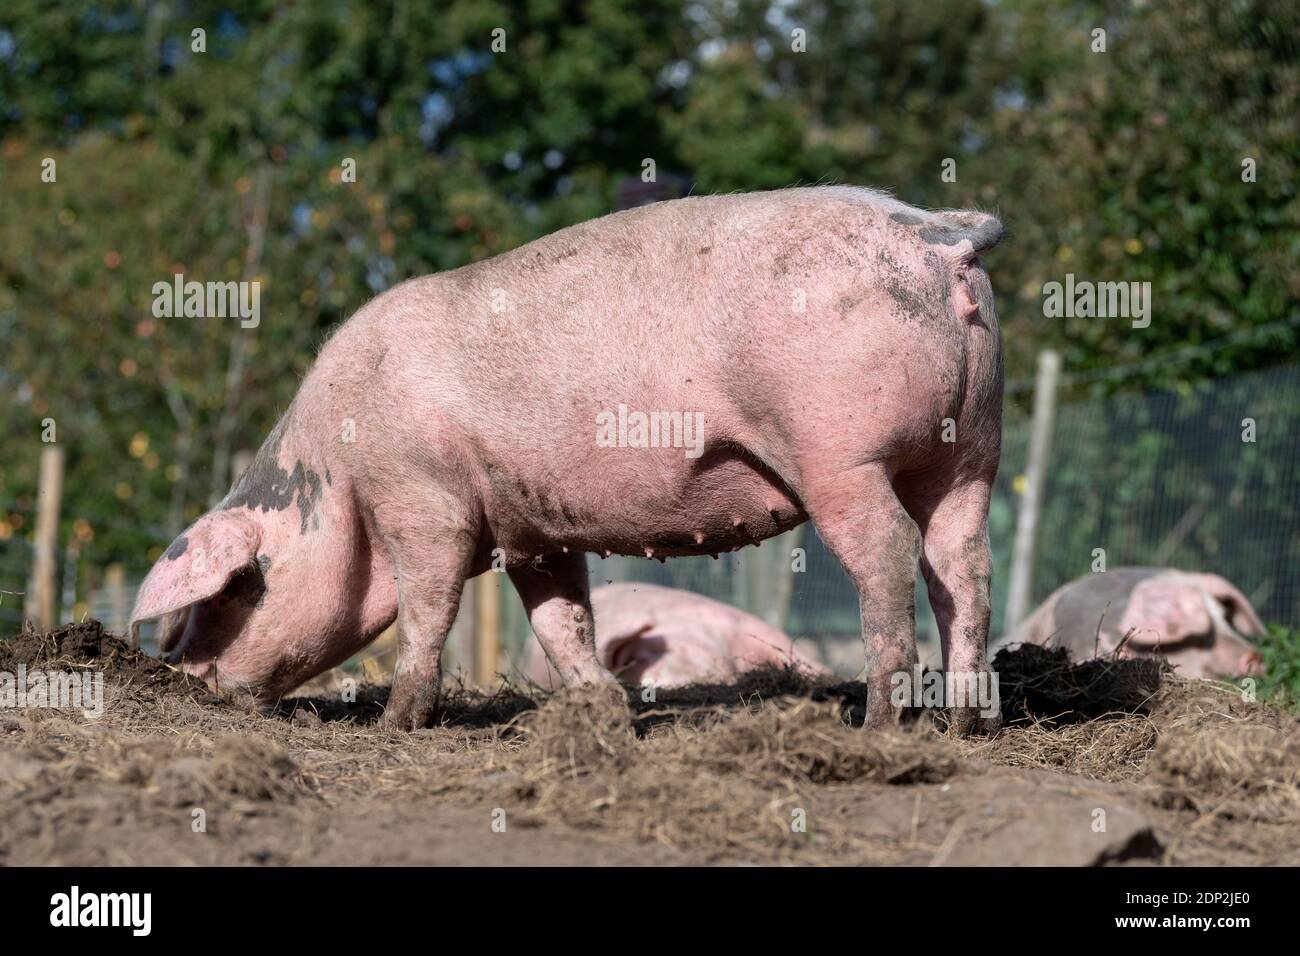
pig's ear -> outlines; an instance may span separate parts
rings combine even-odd
[[[160,650],[164,654],[172,649],[183,634],[188,623],[190,607],[186,606],[175,611],[164,614],[159,621],[157,632]],[[138,639],[135,642],[138,647]]]
[[[642,670],[664,655],[666,648],[662,639],[647,639],[652,629],[652,624],[646,624],[636,629],[601,642],[599,650],[602,662],[609,671],[617,677],[622,678],[630,674],[639,675],[638,667]]]
[[[1224,578],[1213,574],[1202,574],[1198,577],[1207,594],[1221,606],[1228,624],[1241,635],[1249,637],[1263,635],[1266,629],[1252,605],[1242,592]]]
[[[1207,596],[1196,586],[1188,584],[1185,579],[1168,576],[1155,576],[1139,583],[1133,590],[1130,607],[1140,609],[1140,615],[1126,614],[1123,625],[1128,636],[1127,645],[1149,651],[1156,651],[1161,647],[1169,647],[1194,638],[1207,638],[1214,633],[1214,622]]]
[[[260,536],[257,526],[244,514],[224,511],[208,513],[174,541],[147,575],[138,592],[131,620],[132,630],[142,621],[167,615],[169,624],[183,622],[184,616],[173,613],[218,594],[234,574],[255,562]],[[176,629],[168,626],[168,633]]]

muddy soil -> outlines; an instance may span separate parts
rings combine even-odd
[[[812,683],[779,669],[752,673],[736,684],[661,691],[653,702],[631,693],[634,727],[607,703],[574,692],[549,695],[503,684],[493,695],[449,688],[439,726],[412,734],[385,732],[376,726],[388,688],[368,684],[289,699],[270,715],[248,712],[88,622],[48,634],[26,633],[0,643],[0,674],[26,669],[78,671],[104,677],[104,714],[40,708],[0,708],[0,864],[503,864],[864,864],[1267,865],[1300,863],[1300,725],[1294,716],[1244,699],[1239,688],[1180,678],[1149,662],[1106,661],[1073,667],[1060,654],[1030,646],[998,656],[1005,728],[992,738],[960,740],[945,735],[941,719],[923,715],[888,734],[860,730],[865,691],[858,683]]]

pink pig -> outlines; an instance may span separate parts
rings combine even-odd
[[[1119,648],[1121,656],[1164,656],[1188,677],[1233,676],[1257,672],[1262,659],[1248,638],[1264,634],[1264,627],[1247,598],[1229,582],[1216,575],[1152,568],[1118,568],[1106,572],[1087,575],[1059,588],[1016,630],[1012,641],[1066,647],[1075,661],[1108,655]]]
[[[890,674],[910,671],[916,659],[913,584],[919,560],[939,621],[946,669],[986,672],[990,560],[986,523],[1001,438],[1002,352],[990,284],[978,257],[1001,237],[1001,223],[982,212],[926,212],[869,189],[837,186],[686,199],[650,205],[572,226],[485,262],[405,282],[369,302],[333,334],[251,466],[222,502],[179,536],[143,581],[131,621],[159,618],[162,649],[188,671],[266,703],[358,651],[396,617],[400,650],[385,725],[416,728],[433,718],[439,695],[441,652],[466,579],[503,560],[551,664],[564,683],[618,685],[596,656],[584,552],[665,557],[714,553],[757,543],[810,519],[859,590],[872,727],[894,722]],[[973,705],[956,712],[957,727],[970,731],[979,717]]]
[[[740,673],[764,665],[793,666],[810,676],[826,673],[817,663],[805,657],[787,635],[752,615],[724,603],[687,591],[644,583],[622,583],[600,586],[591,592],[597,657],[604,666],[625,683],[672,687],[695,683],[724,681]],[[549,665],[539,642],[533,641],[528,644],[523,671],[527,678],[545,689],[559,685],[559,677]]]

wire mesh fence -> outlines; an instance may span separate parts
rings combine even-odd
[[[25,538],[13,535],[0,543],[0,633],[7,634],[18,629],[22,623],[28,576],[32,564],[33,548]]]

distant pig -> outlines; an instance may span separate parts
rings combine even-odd
[[[978,257],[1003,234],[997,218],[978,212],[927,212],[871,190],[838,186],[684,199],[650,205],[576,225],[484,262],[402,283],[367,303],[328,340],[285,414],[226,498],[173,541],[141,585],[131,622],[157,618],[167,658],[222,688],[239,688],[264,704],[355,653],[397,618],[399,655],[384,724],[413,729],[432,719],[439,698],[440,655],[466,580],[499,562],[509,572],[551,665],[565,684],[618,685],[596,655],[584,552],[662,557],[716,553],[759,542],[810,519],[859,589],[872,727],[891,724],[902,706],[890,700],[891,674],[910,673],[915,661],[914,578],[919,560],[938,619],[947,669],[986,675],[990,560],[986,517],[1001,441],[1002,348],[990,283]],[[959,730],[975,727],[979,708],[971,704],[953,714]]]
[[[1229,582],[1216,575],[1155,568],[1121,568],[1082,577],[1056,590],[1015,632],[1012,641],[1065,647],[1075,661],[1111,654],[1119,647],[1120,656],[1164,655],[1185,677],[1227,677],[1257,672],[1261,659],[1249,638],[1263,634],[1265,628],[1247,598]]]
[[[788,636],[752,615],[724,603],[692,592],[649,584],[620,583],[598,587],[591,592],[597,658],[612,673],[625,683],[672,687],[702,682],[724,681],[744,671],[766,665],[794,667],[810,676],[826,672],[798,650]],[[536,640],[528,644],[523,671],[528,680],[549,689],[561,683]]]

